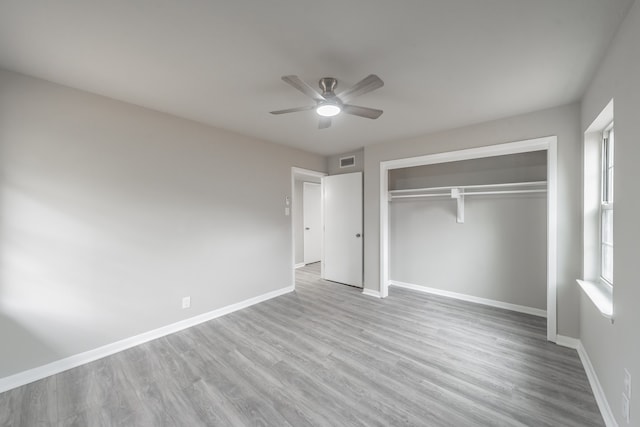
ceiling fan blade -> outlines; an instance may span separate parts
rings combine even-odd
[[[377,119],[383,112],[382,110],[364,107],[352,105],[343,105],[342,110],[345,113],[362,117],[372,119]]]
[[[287,109],[272,111],[269,113],[276,115],[302,111],[306,111],[311,110],[316,108],[316,106],[305,106],[303,107],[299,107]]]
[[[371,74],[350,88],[342,92],[337,95],[340,100],[344,103],[346,103],[350,100],[356,97],[382,87],[384,83],[377,75]]]
[[[325,101],[326,99],[316,90],[303,81],[298,77],[294,75],[290,75],[288,76],[283,76],[282,79],[284,81],[300,91],[313,99],[317,101]]]
[[[320,117],[319,122],[318,129],[323,129],[328,128],[331,126],[332,122],[332,118],[330,117]]]

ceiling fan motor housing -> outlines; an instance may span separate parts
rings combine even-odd
[[[335,96],[334,90],[337,85],[337,79],[330,77],[325,77],[320,79],[319,85],[323,92],[322,94],[326,99],[327,95],[330,98],[336,97]]]

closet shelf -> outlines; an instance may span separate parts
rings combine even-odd
[[[469,196],[486,195],[518,194],[537,193],[542,193],[547,191],[546,187],[547,181],[528,181],[526,182],[474,185],[434,187],[410,189],[394,190],[388,191],[388,201],[390,202],[396,199],[443,197],[457,199],[457,223],[464,223],[464,198]]]
[[[515,194],[536,193],[546,192],[546,189],[536,189],[532,190],[520,190],[486,191],[482,191],[464,192],[458,193],[462,196],[483,195]],[[391,199],[417,198],[428,197],[445,197],[458,198],[453,196],[451,192],[446,193],[426,194],[410,194],[398,195],[390,194]]]

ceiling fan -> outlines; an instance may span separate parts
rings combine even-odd
[[[330,127],[332,122],[332,118],[342,112],[349,114],[376,120],[383,112],[382,110],[352,105],[348,103],[354,98],[379,88],[385,84],[378,76],[371,74],[351,87],[337,94],[334,91],[337,85],[337,78],[325,77],[319,80],[319,84],[321,92],[313,88],[298,77],[294,75],[283,76],[282,80],[313,99],[317,103],[313,105],[280,110],[270,112],[276,115],[302,111],[315,110],[320,117],[318,129],[322,129]]]

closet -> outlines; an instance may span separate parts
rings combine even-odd
[[[428,291],[501,306],[539,315],[545,315],[547,307],[547,150],[542,150],[401,168],[389,170],[387,196],[389,221],[389,284]]]

